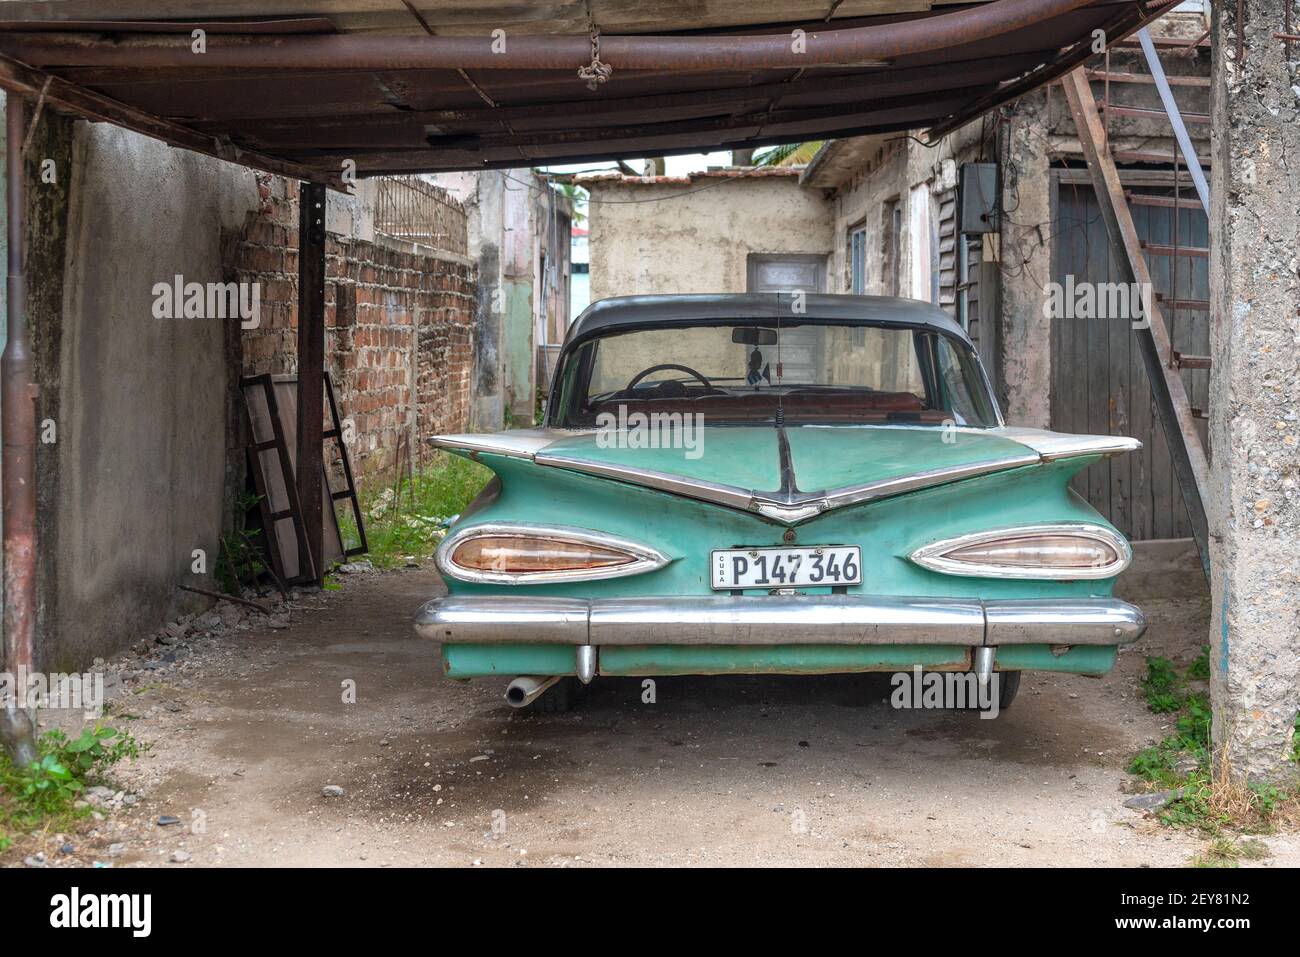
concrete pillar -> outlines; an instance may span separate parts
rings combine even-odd
[[[1284,28],[1284,0],[1243,0],[1244,56],[1238,60],[1236,3],[1214,4],[1213,113],[1210,249],[1212,383],[1210,409],[1212,460],[1208,495],[1213,605],[1211,652],[1215,743],[1234,776],[1283,781],[1300,770],[1288,760],[1300,693],[1300,191],[1300,80],[1287,62],[1283,43],[1271,36]]]
[[[1021,99],[1002,136],[1002,194],[1004,215],[1000,230],[1002,297],[997,378],[1005,418],[1009,424],[1044,429],[1050,426],[1051,322],[1043,313],[1047,295],[1044,286],[1051,280],[1051,185],[1046,138],[1043,134],[1046,100],[1042,90]]]

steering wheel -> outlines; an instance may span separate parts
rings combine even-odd
[[[671,370],[683,372],[693,377],[703,384],[708,392],[716,391],[709,380],[699,372],[687,366],[673,363],[665,363],[650,367],[641,371],[629,382],[624,391],[629,393],[646,377],[658,371]]]

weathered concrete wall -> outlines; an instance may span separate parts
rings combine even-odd
[[[57,603],[55,627],[42,634],[40,657],[49,666],[77,666],[152,631],[182,603],[177,581],[191,581],[192,550],[202,549],[212,570],[226,513],[229,409],[228,372],[229,320],[155,319],[153,285],[181,274],[188,281],[223,281],[221,250],[223,231],[237,230],[258,201],[253,172],[168,147],[110,126],[79,123],[75,128],[69,176],[66,255],[58,363],[41,387],[58,400],[56,462],[58,494],[54,515],[53,581],[45,581],[44,601]]]
[[[684,179],[662,183],[595,176],[580,178],[591,194],[590,212],[591,300],[633,294],[745,292],[749,254],[829,254],[833,248],[830,215],[818,191],[802,189],[795,175]]]
[[[1213,368],[1210,409],[1213,456],[1207,508],[1211,535],[1213,618],[1211,644],[1214,738],[1235,773],[1283,781],[1297,772],[1288,757],[1300,695],[1300,314],[1300,77],[1273,34],[1284,21],[1284,0],[1243,0],[1243,24],[1237,24],[1235,4],[1214,5],[1214,158],[1211,188],[1210,269]],[[1237,29],[1244,29],[1245,62],[1236,59]]]

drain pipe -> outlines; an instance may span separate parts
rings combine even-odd
[[[26,316],[24,262],[25,238],[25,204],[23,160],[25,129],[23,98],[10,91],[6,99],[6,153],[8,249],[7,300],[7,341],[0,364],[0,440],[3,446],[0,492],[3,502],[4,657],[7,669],[21,682],[23,672],[32,670],[34,657],[36,559],[35,554],[35,456],[36,447],[35,396]],[[9,696],[0,715],[0,736],[16,765],[24,766],[38,759],[31,716],[18,706],[17,696]]]

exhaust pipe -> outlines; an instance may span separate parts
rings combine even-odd
[[[512,708],[522,708],[533,702],[559,680],[561,676],[520,676],[512,680],[505,691],[505,700]]]

